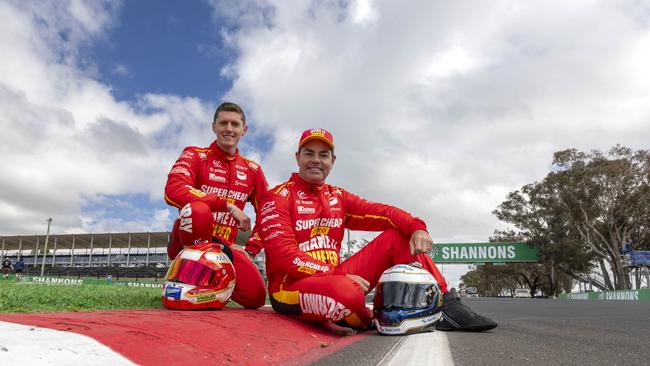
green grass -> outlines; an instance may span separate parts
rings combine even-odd
[[[147,309],[158,309],[163,308],[161,302],[161,289],[123,286],[79,285],[54,285],[17,282],[11,277],[7,280],[0,278],[0,313],[21,312],[85,311],[104,310]]]

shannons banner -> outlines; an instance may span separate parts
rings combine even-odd
[[[525,243],[519,242],[513,243],[440,243],[434,245],[434,252],[432,256],[433,260],[437,263],[506,263],[529,262],[538,262],[538,250]]]
[[[148,282],[126,281],[114,281],[105,279],[85,278],[56,277],[38,276],[23,276],[22,281],[34,283],[57,285],[97,285],[120,286],[136,287],[157,288],[162,288],[163,284],[159,282]]]
[[[560,294],[558,298],[569,300],[634,300],[632,301],[641,300],[650,300],[650,289],[629,290],[622,290],[598,292],[571,293],[567,294]]]

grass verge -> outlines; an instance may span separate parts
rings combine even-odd
[[[78,311],[113,310],[140,309],[157,309],[162,308],[161,299],[161,289],[123,286],[69,285],[54,285],[17,282],[13,279],[0,279],[0,313],[33,312]]]

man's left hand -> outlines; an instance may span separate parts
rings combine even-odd
[[[433,240],[427,232],[423,230],[416,230],[411,236],[409,243],[411,255],[416,255],[422,253],[427,253],[432,250],[433,246]]]
[[[227,209],[233,218],[237,223],[239,229],[243,231],[247,231],[251,229],[251,219],[239,208],[235,204],[227,203]]]

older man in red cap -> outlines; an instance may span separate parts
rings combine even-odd
[[[396,207],[369,201],[325,182],[336,160],[332,134],[323,128],[304,130],[295,155],[299,170],[288,181],[270,190],[261,203],[257,221],[266,253],[267,263],[268,287],[271,303],[275,311],[309,322],[320,323],[335,333],[351,334],[357,329],[365,329],[371,324],[372,314],[365,306],[365,294],[376,286],[383,271],[396,264],[418,262],[433,275],[443,293],[448,292],[445,279],[427,254],[432,248],[433,242],[422,220]],[[438,329],[485,330],[496,327],[496,323],[475,313],[446,294],[442,312],[456,324],[451,326],[443,320]],[[341,263],[339,252],[346,229],[383,232],[352,257]]]

